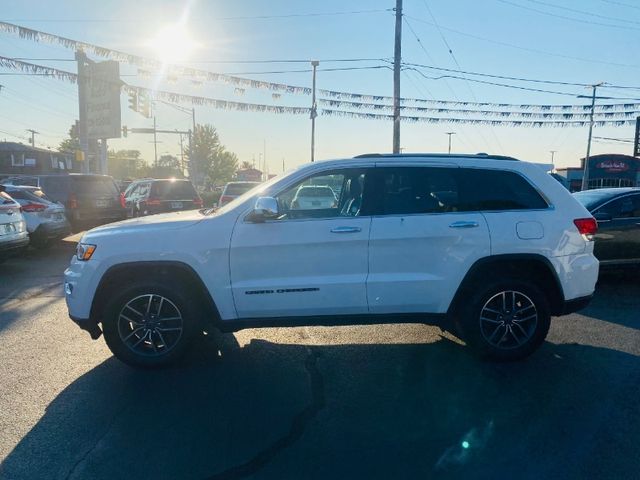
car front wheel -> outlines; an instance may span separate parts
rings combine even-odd
[[[534,352],[543,342],[548,332],[550,324],[550,313],[546,296],[536,285],[527,281],[513,279],[490,283],[474,290],[456,318],[458,329],[464,340],[482,356],[498,360],[515,360],[523,358]]]
[[[189,302],[188,295],[179,288],[168,288],[158,283],[150,282],[133,285],[116,294],[104,309],[103,329],[106,342],[111,351],[117,358],[131,366],[149,368],[168,366],[177,362],[184,354],[191,343],[197,328],[197,317],[193,307],[193,302]]]

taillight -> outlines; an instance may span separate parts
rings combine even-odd
[[[592,217],[588,218],[575,219],[574,222],[580,234],[584,235],[588,240],[592,240],[598,228],[596,220]]]
[[[122,208],[124,208],[126,207],[126,203],[124,193],[120,193],[119,198],[120,204]]]
[[[21,206],[21,211],[31,213],[44,211],[47,207],[46,205],[38,203],[29,203]]]
[[[76,197],[75,193],[70,193],[68,198],[67,207],[71,209],[74,209],[78,207],[77,197]]]
[[[157,206],[161,205],[161,200],[158,198],[149,197],[145,202],[147,206]]]
[[[203,206],[203,200],[199,197],[197,197],[193,199],[193,204],[198,208],[202,208]]]

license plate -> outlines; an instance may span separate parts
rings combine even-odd
[[[53,218],[56,220],[57,220],[61,221],[65,219],[65,215],[62,213],[56,213]]]
[[[16,227],[13,223],[3,224],[3,233],[6,234],[15,233],[16,231]]]
[[[320,206],[321,202],[320,204],[320,201],[312,201],[312,205],[315,206]]]
[[[171,208],[181,208],[183,207],[183,203],[181,202],[171,202]]]
[[[101,208],[105,208],[109,206],[109,201],[107,200],[96,200],[96,207]]]

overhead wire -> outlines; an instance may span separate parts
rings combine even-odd
[[[537,4],[550,7],[557,9],[571,12],[602,19],[625,23],[630,23],[640,25],[640,22],[632,20],[625,19],[617,17],[611,17],[590,12],[578,9],[553,4],[539,0],[525,0],[531,3]]]

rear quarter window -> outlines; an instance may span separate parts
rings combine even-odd
[[[118,195],[119,191],[113,179],[109,177],[91,177],[89,176],[85,177],[80,176],[72,178],[73,189],[75,193],[82,195]]]

